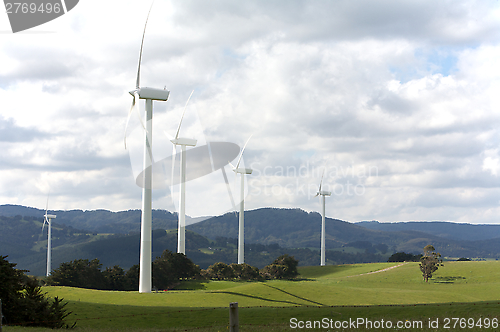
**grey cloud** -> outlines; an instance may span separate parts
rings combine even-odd
[[[209,28],[206,32],[219,30],[221,26],[233,23],[233,26],[225,26],[225,29],[220,31],[227,40],[236,33],[251,33],[247,30],[252,30],[253,35],[263,35],[272,30],[280,30],[288,33],[288,37],[300,40],[323,39],[332,39],[337,40],[375,38],[388,39],[412,37],[442,43],[468,43],[474,38],[498,38],[498,23],[492,22],[468,33],[458,34],[456,30],[463,29],[464,20],[474,26],[476,20],[488,16],[491,5],[483,2],[459,3],[452,1],[337,1],[315,1],[311,0],[295,1],[255,1],[242,3],[222,0],[208,2],[192,1],[183,1],[178,8],[177,24],[194,24],[199,27]],[[214,35],[215,40],[221,40],[221,35]],[[258,21],[262,24],[245,24]]]
[[[26,128],[17,126],[13,119],[6,119],[0,115],[0,142],[7,142],[11,143],[20,142],[28,142],[33,140],[37,138],[45,138],[50,136],[50,134],[40,131],[36,128]]]

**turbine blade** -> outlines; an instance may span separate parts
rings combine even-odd
[[[144,40],[147,24],[149,17],[154,1],[151,4],[147,17],[144,28],[143,33],[141,44],[139,61],[138,66],[136,84],[136,89],[139,89],[140,87],[140,68],[142,59],[142,55]]]
[[[236,210],[236,206],[234,202],[234,198],[233,198],[230,186],[225,169],[223,166],[222,168],[221,168],[225,183],[227,188],[228,194],[230,198],[233,209],[234,212],[237,217]]]
[[[48,222],[47,218],[48,212],[48,205],[50,192],[47,196],[46,207],[46,212],[44,216],[44,221],[42,225],[42,233],[43,233],[45,222],[49,223]]]
[[[47,198],[46,205],[46,209],[45,218],[46,218],[48,210],[49,195],[48,193]]]
[[[321,192],[322,183],[324,175],[325,170],[324,168],[320,182],[319,188],[318,192]]]
[[[127,149],[126,144],[126,138],[128,125],[133,111],[133,109],[135,105],[135,95],[134,93],[132,104],[130,110],[129,110],[127,119],[125,128],[124,137],[124,141],[125,149]]]
[[[236,165],[236,170],[239,166],[240,162],[242,158],[243,153],[246,147],[246,146],[253,135],[253,133],[247,140],[241,151],[238,161]]]
[[[178,128],[175,138],[176,139],[177,139],[179,134],[180,130],[184,115],[186,111],[186,109],[191,97],[194,92],[194,90],[193,90],[190,95],[185,105],[181,118]]]
[[[135,108],[137,111],[136,113],[139,119],[144,130],[147,131],[146,127],[142,118],[142,116],[140,113],[140,104],[139,95],[138,91],[135,91],[134,94],[134,100],[137,99],[137,101],[135,107]]]
[[[171,174],[171,182],[170,180],[171,191],[172,199],[173,197],[174,191],[173,193],[174,179],[174,174],[176,155],[176,145],[172,143],[172,155]],[[167,137],[169,141],[173,139],[172,138],[166,131],[163,131],[163,132]]]

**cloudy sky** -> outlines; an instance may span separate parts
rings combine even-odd
[[[324,169],[323,188],[333,192],[327,199],[326,216],[349,221],[374,220],[384,221],[435,220],[475,223],[500,223],[500,133],[500,3],[496,1],[229,1],[178,1],[156,0],[150,15],[144,43],[140,85],[171,90],[168,102],[154,102],[153,139],[155,161],[168,160],[173,150],[167,135],[174,136],[185,104],[192,91],[180,135],[198,139],[198,147],[210,142],[232,142],[242,147],[252,133],[244,155],[244,166],[253,168],[253,174],[247,177],[246,210],[264,207],[297,208],[318,212],[320,204],[315,195]],[[133,115],[127,130],[127,150],[124,146],[125,124],[132,100],[128,92],[135,88],[140,42],[150,3],[142,1],[82,0],[74,9],[58,19],[26,31],[12,34],[6,13],[0,14],[0,203],[44,208],[50,191],[50,209],[123,210],[141,208],[141,188],[134,183],[141,170],[143,131],[137,116]],[[188,183],[187,213],[192,216],[221,214],[233,208],[221,169]],[[174,187],[174,196],[166,184],[153,191],[153,208],[175,210],[178,188]],[[239,197],[239,185],[230,166],[225,167],[232,194]]]

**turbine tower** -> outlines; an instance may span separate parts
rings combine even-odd
[[[187,101],[183,112],[181,118],[175,138],[171,140],[175,151],[177,145],[181,145],[180,173],[180,190],[179,201],[178,224],[178,241],[177,252],[180,253],[185,254],[185,208],[186,174],[186,147],[189,146],[193,147],[197,145],[197,140],[188,138],[179,138],[179,134],[182,123],[183,118],[189,101],[194,91],[193,91],[189,97]],[[175,157],[176,151],[173,152],[172,159],[172,172],[175,162]],[[172,183],[172,189],[173,187],[173,181]]]
[[[322,191],[322,182],[324,174],[324,170],[323,172],[318,191],[316,195],[313,197],[321,196],[322,206],[322,220],[321,241],[321,261],[320,265],[325,267],[325,196],[331,196],[331,192],[327,191]]]
[[[245,148],[249,141],[251,137],[250,136],[242,149],[236,166],[231,165],[235,174],[240,174],[241,178],[240,190],[241,196],[240,208],[239,219],[239,225],[238,248],[238,264],[244,264],[244,174],[251,174],[253,170],[249,168],[241,168],[239,167],[242,157]]]
[[[152,167],[153,163],[152,148],[152,128],[153,100],[162,101],[167,101],[169,96],[169,91],[165,89],[161,89],[145,87],[140,87],[140,70],[144,40],[147,23],[152,6],[151,4],[146,21],[142,37],[135,89],[129,92],[133,97],[132,106],[129,112],[126,124],[124,141],[126,146],[126,130],[133,110],[135,107],[144,130],[144,156],[143,163],[144,173],[142,187],[142,200],[141,229],[140,262],[139,289],[139,293],[147,293],[151,292],[152,286],[152,198]],[[144,124],[139,108],[140,99],[145,99],[146,109],[146,127]]]
[[[48,277],[51,273],[51,224],[51,220],[56,218],[56,215],[49,214],[47,213],[48,207],[48,198],[47,196],[46,212],[44,216],[44,221],[42,227],[42,234],[45,225],[47,222],[48,228],[48,234],[47,255],[47,265],[46,276]]]

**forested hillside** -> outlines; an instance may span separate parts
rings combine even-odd
[[[487,235],[481,227],[489,231],[490,237],[495,236],[494,227],[464,225],[449,223],[418,223],[419,230],[406,229],[407,225],[392,225],[403,229],[392,231],[365,228],[375,222],[356,224],[326,217],[326,230],[327,264],[383,261],[394,252],[421,253],[424,246],[431,244],[445,257],[500,258],[500,239],[483,240]],[[53,258],[54,266],[62,262],[78,259],[99,259],[104,267],[116,265],[126,268],[138,263],[139,251],[140,210],[113,212],[103,210],[93,211],[72,210],[68,211],[48,211],[58,215],[53,221]],[[318,213],[294,209],[264,208],[245,212],[245,255],[247,263],[260,267],[267,264],[278,255],[286,253],[296,255],[302,265],[319,265],[321,217]],[[34,274],[43,273],[46,259],[47,232],[41,233],[44,210],[11,205],[2,205],[0,209],[0,254],[7,255],[21,268],[32,270]],[[187,254],[197,264],[205,268],[217,261],[232,263],[236,261],[236,245],[238,230],[238,220],[233,212],[187,226]],[[153,246],[154,254],[159,255],[165,249],[176,251],[176,234],[177,222],[176,215],[167,211],[153,210]],[[460,240],[461,232],[471,232],[473,238],[482,238],[475,241]],[[437,226],[445,230],[453,239],[437,236]]]

